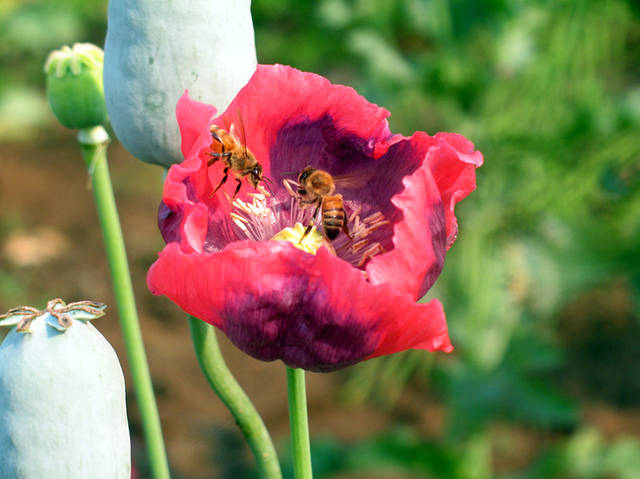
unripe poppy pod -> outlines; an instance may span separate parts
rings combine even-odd
[[[75,43],[72,48],[66,46],[52,52],[47,59],[44,69],[47,76],[47,96],[53,113],[64,126],[75,129],[84,129],[106,124],[107,116],[102,76],[103,72],[103,52],[99,47],[86,43]]]
[[[104,305],[85,301],[67,305],[60,300],[51,300],[44,312],[31,308],[17,308],[0,317],[0,326],[14,326],[0,346],[0,479],[37,479],[54,478],[77,479],[129,479],[131,475],[130,444],[126,412],[124,378],[118,359],[112,347],[88,320],[103,314]]]
[[[160,2],[153,0],[110,0],[108,12],[108,27],[105,45],[105,64],[104,77],[107,106],[112,126],[118,139],[127,150],[138,159],[167,167],[182,160],[178,127],[175,119],[176,103],[186,88],[194,99],[214,104],[223,110],[250,78],[256,67],[256,56],[249,0],[191,0],[187,2]]]

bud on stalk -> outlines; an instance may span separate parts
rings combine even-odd
[[[50,106],[58,120],[66,127],[76,129],[84,129],[106,124],[107,114],[102,80],[103,70],[103,53],[101,49],[94,45],[86,43],[75,43],[72,48],[64,46],[59,50],[52,51],[45,64],[44,70],[47,77],[47,94]]]

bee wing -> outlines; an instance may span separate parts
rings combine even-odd
[[[238,110],[238,121],[240,132],[240,140],[243,147],[244,153],[246,157],[247,155],[246,134],[244,124],[240,110]]]
[[[223,119],[224,128],[228,134],[228,141],[232,142],[229,148],[234,147],[239,141],[237,135],[237,127],[227,115]]]
[[[339,187],[344,188],[351,188],[355,189],[364,187],[374,176],[376,173],[375,167],[371,167],[347,174],[333,176],[334,183]]]
[[[236,143],[242,145],[243,151],[245,156],[247,156],[246,133],[242,116],[240,111],[238,109],[237,114],[238,116],[237,121],[234,122],[226,115],[223,121],[227,131],[232,137]]]

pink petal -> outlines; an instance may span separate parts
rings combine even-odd
[[[443,266],[445,251],[445,216],[439,191],[426,161],[411,174],[405,177],[402,182],[404,188],[390,200],[402,215],[393,225],[393,249],[387,253],[374,257],[366,267],[370,280],[375,284],[385,283],[395,290],[407,292],[415,300],[423,296],[435,281]],[[424,156],[433,149],[431,145],[432,139],[427,135],[418,131],[410,140],[417,145],[423,145],[421,151]]]
[[[443,316],[434,306],[415,304],[408,294],[399,294],[388,288],[367,283],[360,272],[322,248],[315,256],[303,252],[286,242],[260,242],[235,242],[220,253],[185,253],[174,243],[168,245],[148,273],[148,285],[153,293],[166,295],[187,312],[221,328],[240,349],[261,360],[281,359],[290,366],[319,371],[327,371],[344,367],[366,358],[414,347],[433,350],[450,348]]]
[[[186,89],[185,92],[178,101],[176,107],[176,116],[180,131],[181,137],[181,148],[184,158],[187,159],[195,155],[201,149],[211,143],[211,136],[209,130],[209,126],[217,111],[215,107],[210,105],[204,104],[190,99]]]
[[[434,136],[438,141],[438,145],[430,150],[427,159],[435,180],[441,193],[442,199],[445,209],[447,236],[447,249],[451,247],[457,236],[457,222],[454,212],[455,205],[464,198],[476,188],[475,169],[483,164],[483,155],[478,151],[474,150],[473,144],[461,135],[453,133],[439,133]]]
[[[425,304],[415,303],[411,301],[402,302],[398,301],[396,305],[403,308],[402,312],[398,311],[398,315],[392,323],[381,326],[385,333],[376,350],[368,359],[411,349],[421,349],[431,351],[441,351],[449,353],[453,350],[448,334],[445,315],[441,303],[435,299]]]
[[[260,65],[246,86],[241,90],[225,112],[214,120],[215,124],[225,128],[228,123],[236,124],[240,116],[246,132],[246,142],[248,147],[263,165],[265,174],[278,182],[283,171],[298,171],[308,164],[309,158],[291,156],[272,173],[272,153],[271,148],[283,128],[300,123],[312,123],[324,118],[330,118],[333,123],[332,130],[347,132],[351,135],[366,139],[372,156],[380,156],[386,149],[385,143],[391,136],[386,119],[389,115],[388,111],[369,102],[350,87],[333,84],[321,76],[281,65]]]

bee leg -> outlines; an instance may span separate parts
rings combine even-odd
[[[347,223],[347,219],[345,216],[345,219],[342,225],[342,230],[345,235],[351,240],[353,240],[354,237],[353,236],[350,232]]]
[[[224,144],[222,140],[218,134],[214,131],[210,131],[210,133],[213,139],[214,139],[222,145],[223,151],[224,153]]]
[[[304,239],[311,230],[311,229],[313,226],[312,222],[311,224],[309,224],[305,230],[304,234],[302,236],[299,241],[299,244],[303,244],[302,243]]]
[[[234,194],[232,198],[232,199],[236,199],[235,198],[238,194],[242,185],[242,183],[240,179],[238,178],[236,178],[237,183],[238,183]]]
[[[270,195],[270,196],[274,196],[274,194],[270,186],[270,185],[272,182],[269,178],[265,177],[263,177],[263,182],[266,189]]]
[[[317,215],[321,205],[321,201],[320,200],[317,204],[316,208],[311,218],[310,223],[307,227],[299,242],[300,245],[304,239],[309,233],[314,225],[314,221]]]
[[[217,187],[214,190],[212,194],[218,191],[218,190],[226,181],[228,177],[228,173],[229,167],[225,167],[223,171],[224,175],[221,181]]]
[[[224,152],[224,151],[220,153],[214,152],[210,152],[209,154],[212,158],[208,161],[207,166],[211,166],[212,165],[221,158],[226,159],[230,158],[231,156],[231,152]]]
[[[214,163],[221,158],[227,158],[227,159],[231,157],[231,152],[225,152],[225,147],[223,141],[214,131],[210,131],[211,135],[214,140],[221,144],[221,153],[213,152],[209,153],[213,158],[208,161],[208,166],[210,166]]]

